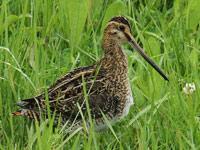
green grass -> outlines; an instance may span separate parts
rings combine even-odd
[[[200,68],[199,64],[200,56],[200,32],[199,28],[200,18],[200,5],[199,0],[176,0],[172,1],[160,0],[149,0],[145,2],[141,0],[136,0],[133,2],[130,0],[119,1],[109,0],[102,1],[84,0],[58,0],[33,0],[29,1],[21,0],[1,0],[0,5],[0,116],[0,149],[75,149],[111,149],[187,149],[200,149],[200,76]],[[18,108],[13,104],[25,98],[31,97],[43,92],[60,77],[74,68],[92,64],[99,59],[102,53],[101,46],[102,31],[107,21],[113,16],[119,14],[123,14],[129,19],[132,26],[133,35],[138,43],[144,48],[147,53],[169,77],[170,82],[168,83],[149,65],[134,51],[126,44],[125,49],[129,62],[129,76],[135,104],[131,109],[129,115],[124,119],[108,129],[109,130],[99,133],[95,133],[91,130],[89,134],[84,130],[79,131],[80,129],[68,135],[57,128],[53,130],[51,119],[48,127],[44,121],[40,123],[25,119],[21,117],[12,116],[10,113]],[[195,92],[186,96],[182,90],[186,83],[194,83],[196,87]]]

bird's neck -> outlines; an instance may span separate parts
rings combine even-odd
[[[127,57],[123,49],[122,45],[119,44],[115,41],[111,39],[104,39],[102,43],[102,46],[104,53],[101,60],[101,70],[106,72],[111,75],[111,74],[119,76],[120,75],[127,75],[128,73],[128,64]]]

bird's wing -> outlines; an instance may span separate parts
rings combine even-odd
[[[80,67],[75,69],[70,72],[69,72],[64,76],[58,79],[53,85],[48,88],[47,92],[49,101],[53,101],[52,102],[56,99],[56,100],[61,98],[65,95],[65,91],[66,92],[74,89],[71,89],[79,85],[82,81],[81,82],[82,76],[87,77],[92,75],[95,69],[94,70],[94,65],[90,66]],[[42,101],[46,99],[45,94],[45,92],[37,96],[32,98],[24,99],[22,103],[18,103],[16,104],[22,107],[29,107],[27,106],[33,107],[33,105],[37,105],[36,102],[37,99],[37,103]]]
[[[81,67],[74,70],[68,73],[63,77],[57,80],[55,84],[51,86],[48,90],[48,101],[51,113],[52,115],[55,111],[64,116],[66,120],[77,117],[77,119],[81,119],[81,115],[77,115],[81,108],[81,110],[84,115],[87,113],[85,97],[84,92],[84,86],[91,113],[96,118],[101,116],[100,109],[104,114],[111,109],[110,107],[116,105],[114,104],[110,105],[110,103],[117,103],[117,99],[116,101],[111,100],[115,97],[108,95],[109,91],[108,90],[108,86],[110,86],[110,81],[102,75],[104,73],[98,73],[98,67],[90,66],[86,67]],[[23,103],[16,104],[22,107],[21,108],[35,111],[39,111],[40,107],[43,113],[47,114],[47,102],[46,97],[44,93],[34,98],[23,100]],[[82,82],[84,78],[85,83]]]

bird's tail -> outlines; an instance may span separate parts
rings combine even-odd
[[[24,116],[25,117],[34,119],[39,120],[40,116],[40,115],[39,111],[32,110],[26,109],[22,109],[12,112],[13,115],[18,116]]]
[[[13,115],[19,116],[23,116],[24,115],[20,112],[23,110],[20,110],[12,112]]]
[[[31,107],[31,103],[30,102],[32,101],[30,101],[25,102],[27,101],[23,102],[14,104],[21,107],[21,109],[16,111],[12,112],[13,115],[18,116],[23,116],[29,118],[37,119],[37,121],[40,117],[40,114],[38,109],[34,108]]]

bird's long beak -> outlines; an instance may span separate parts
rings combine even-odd
[[[144,51],[136,42],[132,37],[131,40],[129,40],[130,45],[138,52],[139,52],[140,55],[154,68],[165,80],[169,81],[168,77],[164,74],[161,70],[148,56]]]

